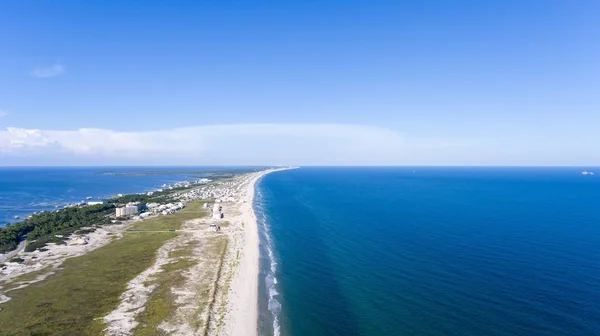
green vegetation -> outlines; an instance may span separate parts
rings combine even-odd
[[[199,242],[193,241],[185,247],[174,251],[168,256],[173,257],[177,256],[178,261],[162,266],[162,272],[157,274],[156,278],[146,285],[157,284],[157,289],[153,292],[146,305],[146,309],[138,316],[138,320],[141,326],[135,332],[136,336],[156,335],[158,325],[172,314],[177,307],[175,303],[175,298],[172,294],[172,289],[183,285],[186,278],[181,272],[198,264],[198,260],[191,257],[194,246]]]
[[[265,168],[263,167],[242,167],[238,168],[233,168],[225,170],[199,170],[195,169],[185,170],[178,169],[174,170],[158,170],[136,171],[112,171],[102,172],[98,174],[111,175],[140,176],[163,175],[186,175],[192,179],[207,178],[212,179],[222,177],[230,177],[238,174],[258,171]]]
[[[47,273],[51,270],[51,266],[47,266],[37,271],[27,273],[17,277],[4,282],[0,282],[0,284],[5,292],[13,289],[19,287],[19,285],[28,283],[34,281],[37,277]]]
[[[169,252],[169,258],[183,258],[190,257],[192,254],[194,249],[198,247],[200,244],[200,242],[195,240],[189,242],[183,247],[178,248],[173,250]]]
[[[188,187],[179,187],[166,190],[154,192],[150,195],[144,194],[132,194],[108,199],[106,204],[90,206],[71,207],[50,212],[43,212],[16,224],[8,224],[0,229],[0,253],[5,253],[16,249],[21,241],[27,236],[27,245],[25,251],[30,252],[42,248],[49,243],[62,244],[73,233],[84,226],[95,226],[109,223],[115,207],[120,204],[125,204],[131,202],[139,202],[143,205],[154,202],[163,203],[174,201],[173,196],[191,189]],[[211,172],[211,179],[225,179],[236,174],[232,172]],[[191,184],[191,187],[196,187],[200,184]],[[239,172],[245,172],[242,168]],[[247,170],[256,170],[251,168]]]
[[[2,335],[99,335],[105,327],[101,317],[118,307],[120,296],[126,289],[127,283],[144,270],[151,266],[155,259],[156,251],[168,240],[176,236],[176,232],[144,232],[127,234],[121,239],[116,240],[103,247],[76,258],[67,259],[60,270],[43,281],[31,284],[28,287],[11,291],[10,295],[13,299],[0,305],[0,330]],[[185,220],[200,217],[200,213],[194,210],[197,205],[193,203],[180,212],[167,216],[162,216],[152,220],[154,226],[178,229]],[[135,225],[143,225],[143,221]]]
[[[227,246],[229,242],[226,236],[217,235],[214,239],[216,239],[217,244],[217,248],[215,253],[219,253],[219,259],[220,261],[217,267],[215,279],[211,297],[208,303],[208,309],[209,313],[205,328],[204,335],[207,336],[210,327],[211,317],[210,312],[213,310],[217,300],[217,294],[218,278],[219,280],[223,271],[223,263],[225,256]],[[217,325],[220,326],[224,318],[224,310],[219,309]],[[225,285],[228,289],[231,281],[227,278]],[[226,292],[223,292],[223,295],[226,295]]]
[[[11,279],[10,283],[25,282],[30,282],[34,280],[39,276],[51,270],[51,266],[47,266],[37,271],[32,272],[24,274],[18,277]]]
[[[142,205],[155,202],[158,203],[166,203],[174,201],[174,197],[173,196],[189,190],[196,187],[203,186],[203,184],[190,183],[190,187],[177,187],[160,191],[154,191],[150,196],[146,193],[125,195],[108,199],[107,202],[117,204],[125,204],[131,202],[140,202]]]
[[[152,202],[165,203],[173,201],[171,194],[188,190],[190,188],[175,188],[173,189],[154,193],[150,196],[145,194],[136,194],[126,195],[108,200],[107,204],[77,207],[71,207],[51,212],[43,212],[21,222],[0,228],[0,253],[5,253],[16,249],[20,241],[27,235],[27,245],[25,251],[30,252],[42,248],[49,243],[61,244],[73,233],[87,233],[91,231],[80,229],[86,226],[96,226],[110,223],[110,215],[114,213],[115,204],[124,204],[130,202],[139,202],[143,204]]]
[[[119,296],[124,292],[129,281],[153,263],[155,252],[167,240],[176,235],[171,233],[146,233],[142,235],[128,235],[123,238],[112,242],[108,245],[83,256],[66,260],[63,270],[42,282],[31,284],[26,288],[10,292],[13,299],[0,305],[3,310],[0,314],[0,329],[7,335],[99,335],[104,327],[101,322],[93,319],[104,316],[119,304]]]
[[[111,221],[108,216],[114,214],[114,209],[117,204],[125,204],[131,202],[139,202],[143,205],[150,202],[165,203],[173,201],[173,195],[187,190],[190,188],[180,187],[153,193],[152,195],[142,194],[132,194],[114,198],[107,200],[107,204],[77,207],[71,207],[50,212],[43,212],[21,222],[0,228],[0,253],[5,253],[16,249],[20,241],[27,235],[28,244],[25,251],[30,252],[43,247],[49,243],[61,244],[73,233],[83,227],[107,224]],[[56,237],[58,235],[64,237]]]
[[[75,234],[83,235],[86,234],[94,232],[97,229],[93,228],[84,228],[86,229],[81,229],[76,231]]]
[[[13,257],[15,258],[12,258],[9,260],[10,262],[21,263],[25,261],[24,259],[17,257]]]
[[[81,227],[109,223],[110,221],[106,216],[112,212],[115,206],[106,204],[78,207],[73,207],[54,212],[47,212],[37,215],[26,221],[33,229],[27,237],[28,241],[32,241],[50,235],[64,235],[72,233]]]
[[[20,240],[20,237],[27,233],[29,228],[20,226],[19,223],[15,225],[7,225],[4,227],[0,228],[0,253],[4,253],[9,252],[17,248]]]
[[[48,243],[53,243],[61,245],[65,244],[65,238],[66,240],[69,236],[67,233],[66,235],[62,235],[62,237],[57,237],[54,235],[47,235],[43,237],[39,238],[34,241],[28,242],[26,247],[25,248],[25,252],[30,252],[34,251],[38,249],[42,250]]]
[[[171,190],[166,190],[159,192],[155,192],[151,195],[143,194],[132,194],[116,197],[108,200],[109,203],[121,204],[125,204],[131,202],[139,202],[143,204],[155,202],[160,203],[166,203],[172,200],[171,193],[175,192],[187,189],[188,188],[175,188]]]
[[[180,307],[176,302],[176,298],[171,289],[184,286],[186,279],[182,272],[200,263],[199,259],[193,257],[193,251],[200,242],[192,241],[183,247],[172,251],[169,255],[170,258],[175,258],[176,262],[162,266],[162,272],[157,274],[156,278],[148,284],[158,285],[157,289],[151,294],[146,304],[146,308],[136,319],[141,323],[134,334],[143,336],[160,334],[156,329],[163,321],[168,320],[175,323],[172,319],[176,310]],[[203,276],[194,280],[193,288],[185,289],[197,292],[194,300],[198,305],[197,310],[189,312],[186,317],[191,320],[185,322],[190,324],[196,329],[203,327],[207,331],[209,320],[203,319],[203,313],[211,309],[216,299],[217,286],[228,243],[228,237],[224,235],[217,235],[210,237],[202,244],[203,268]]]
[[[79,228],[86,226],[99,225],[109,223],[110,219],[106,216],[113,212],[114,206],[107,204],[81,207],[71,207],[52,212],[43,212],[33,216],[25,221],[1,228],[0,229],[0,253],[4,253],[16,249],[21,239],[26,235],[28,243],[26,251],[31,251],[44,246],[49,242],[60,243]],[[62,238],[55,235],[62,235]]]
[[[236,257],[232,263],[229,267],[227,274],[224,275],[224,282],[223,286],[221,290],[221,301],[220,299],[221,304],[218,310],[218,315],[219,316],[218,325],[219,329],[223,324],[226,312],[227,304],[227,297],[231,284],[234,275],[234,271],[238,268],[241,258],[239,249],[236,254]],[[221,271],[223,268],[223,264],[221,264],[220,267]]]
[[[161,216],[137,222],[130,227],[129,230],[142,230],[153,231],[172,230],[176,230],[180,228],[183,220],[184,221],[192,219],[204,217],[206,213],[202,206],[201,202],[189,202],[184,209],[174,214]]]

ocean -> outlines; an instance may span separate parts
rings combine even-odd
[[[600,175],[582,175],[583,168],[417,168],[303,168],[269,174],[259,182],[255,203],[261,236],[260,331],[262,335],[337,335],[504,336],[527,335],[563,336],[600,335]]]
[[[92,197],[91,201],[95,201],[121,194],[139,193],[159,189],[164,184],[168,185],[178,182],[201,178],[220,171],[231,171],[252,169],[252,167],[225,168],[221,167],[0,167],[0,227],[9,222],[15,222],[14,216],[22,218],[34,212],[45,210],[53,210],[57,208],[84,200],[88,197]]]

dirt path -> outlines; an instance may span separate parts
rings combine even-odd
[[[0,255],[0,263],[2,263],[12,258],[22,252],[23,252],[26,246],[26,239],[23,239],[19,244],[17,248],[14,250],[5,254]]]

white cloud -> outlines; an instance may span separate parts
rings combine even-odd
[[[65,69],[62,65],[57,63],[49,67],[41,68],[37,68],[32,71],[31,71],[30,75],[37,78],[46,78],[58,76],[64,74],[65,70]]]
[[[356,165],[383,164],[397,164],[416,150],[448,147],[447,143],[429,139],[422,141],[406,139],[397,132],[380,127],[338,124],[234,124],[199,126],[155,131],[127,132],[99,129],[52,130],[25,129],[12,127],[0,132],[0,158],[9,157],[52,158],[53,162],[40,162],[44,164],[146,164],[253,164],[257,165],[280,164],[352,164]]]

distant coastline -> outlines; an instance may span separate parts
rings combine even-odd
[[[0,227],[0,260],[4,261],[16,253],[13,249],[31,252],[37,249],[45,247],[47,243],[64,243],[70,236],[84,227],[99,226],[111,223],[111,217],[114,217],[114,210],[118,205],[133,201],[145,200],[149,202],[162,200],[168,195],[201,185],[212,180],[206,179],[177,182],[169,185],[163,183],[162,188],[147,192],[128,194],[120,194],[98,201],[94,201],[89,197],[76,203],[71,203],[52,209],[35,212],[24,217],[15,216],[15,222],[6,227]],[[112,223],[118,222],[112,219]]]
[[[158,190],[165,184],[170,185],[180,182],[209,177],[213,179],[225,177],[243,172],[256,170],[256,167],[208,167],[204,170],[200,167],[62,167],[5,167],[0,170],[0,184],[4,185],[0,192],[0,228],[7,223],[14,223],[18,221],[15,217],[24,218],[36,212],[45,211],[50,211],[83,201],[88,197],[93,201],[114,197],[119,194],[129,194],[140,193]]]

